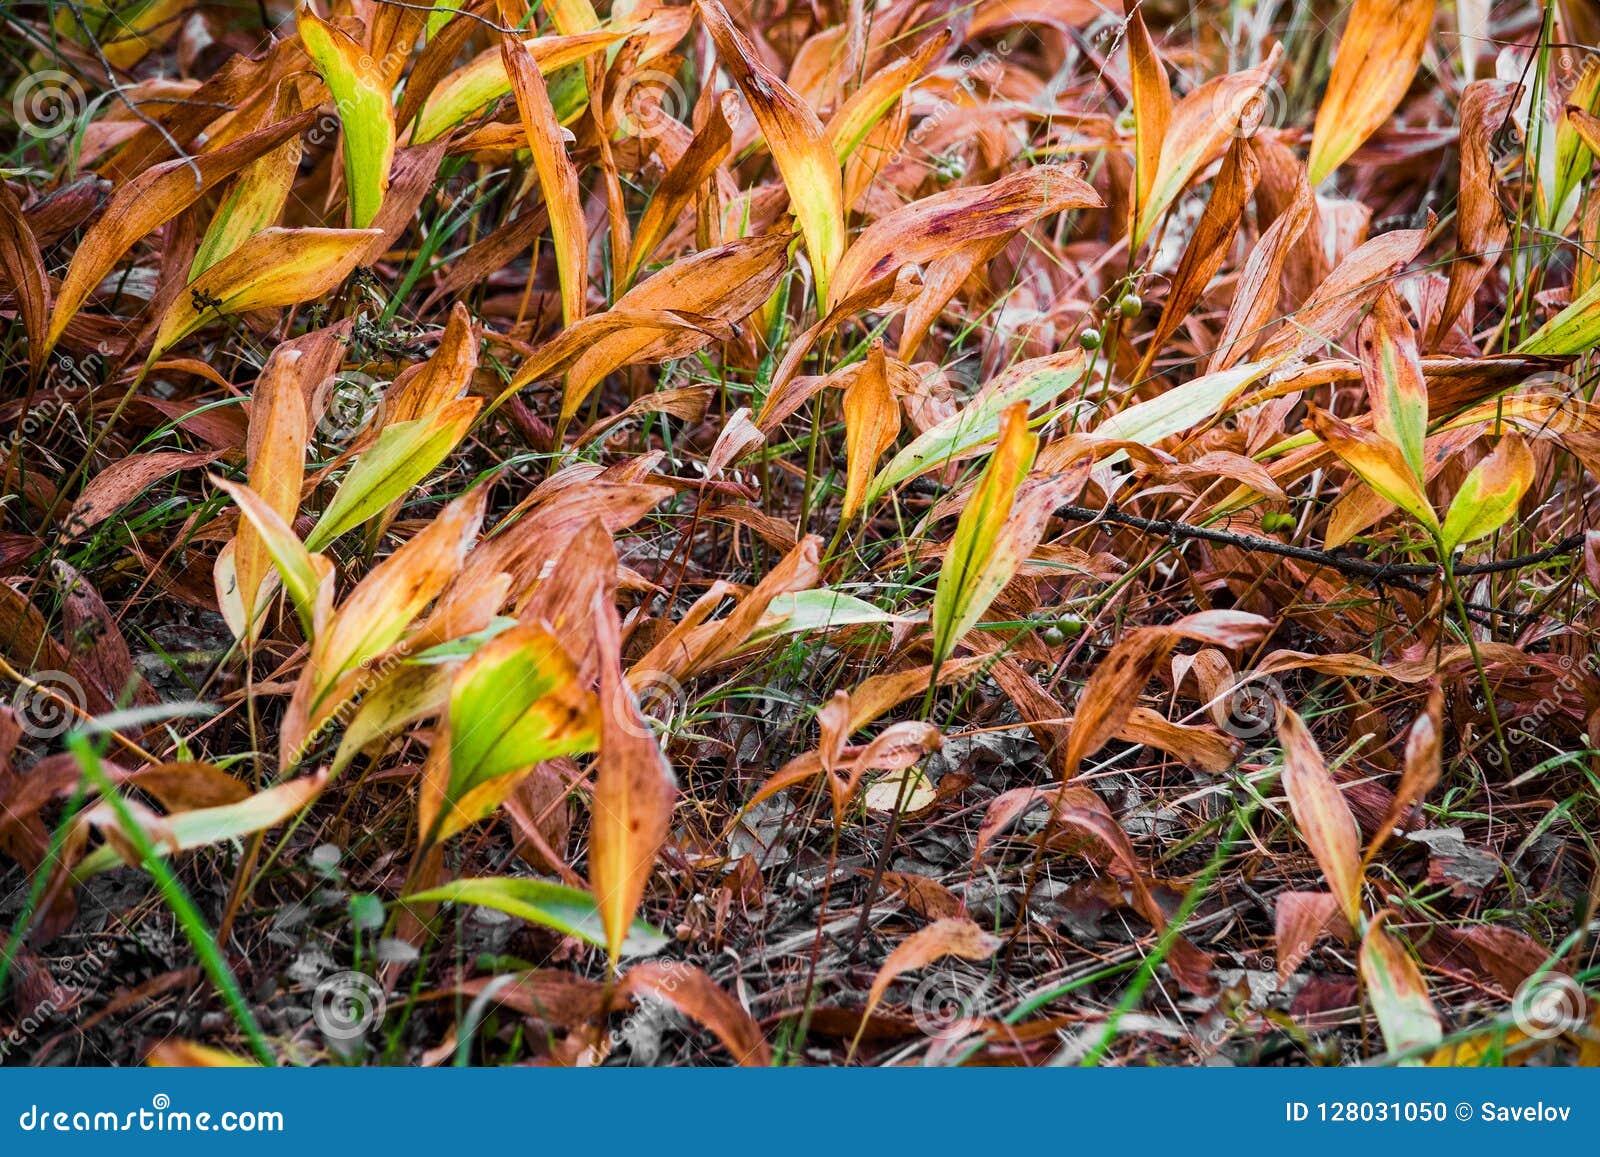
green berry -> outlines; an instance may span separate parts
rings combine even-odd
[[[1142,300],[1137,294],[1129,293],[1120,300],[1118,307],[1123,318],[1132,319],[1139,316],[1143,308]]]
[[[1099,330],[1091,327],[1085,329],[1079,334],[1078,341],[1083,348],[1089,350],[1096,350],[1101,347],[1103,339]]]
[[[1292,514],[1277,512],[1263,514],[1261,525],[1264,532],[1275,533],[1293,530],[1296,525],[1297,520]]]
[[[1058,646],[1064,643],[1067,637],[1064,631],[1054,624],[1040,631],[1039,636],[1043,642],[1051,646]]]

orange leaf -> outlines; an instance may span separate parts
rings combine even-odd
[[[1308,166],[1312,185],[1318,185],[1364,143],[1391,115],[1409,88],[1423,55],[1437,0],[1354,0],[1338,45],[1329,84],[1316,119]]]
[[[587,290],[587,236],[576,169],[566,151],[564,133],[557,118],[542,75],[529,50],[518,37],[509,34],[501,41],[501,52],[546,203],[560,281],[563,318],[568,327],[585,315]]]
[[[870,987],[863,1017],[869,1016],[879,1003],[891,983],[904,973],[918,969],[946,956],[955,956],[972,961],[989,959],[1003,942],[999,937],[986,932],[968,918],[948,918],[938,920],[910,935],[893,950],[880,967]]]
[[[591,887],[598,901],[612,965],[615,969],[622,945],[642,897],[660,847],[668,835],[677,788],[672,770],[642,713],[636,695],[622,675],[618,614],[606,591],[598,591],[594,596],[592,621],[600,656],[600,741],[592,796],[589,867]]]
[[[758,1024],[736,1000],[702,971],[694,966],[674,961],[651,961],[634,966],[624,978],[619,991],[625,995],[649,996],[663,1001],[711,1031],[742,1066],[763,1067],[771,1065],[772,1055]]]
[[[846,245],[841,169],[825,130],[811,107],[761,62],[750,42],[735,25],[719,0],[698,0],[702,18],[718,50],[721,61],[741,89],[765,137],[774,162],[786,187],[810,257],[820,301],[831,301],[829,286]]]
[[[1173,97],[1165,68],[1142,17],[1142,4],[1137,0],[1124,0],[1124,9],[1128,19],[1126,32],[1128,39],[1129,63],[1136,142],[1135,153],[1135,196],[1132,203],[1133,223],[1130,231],[1136,231],[1151,200],[1160,163],[1162,151],[1173,113]]]
[[[1283,786],[1301,833],[1317,861],[1348,922],[1354,927],[1359,923],[1362,878],[1360,837],[1356,822],[1313,739],[1298,714],[1285,707],[1279,712],[1278,735],[1284,750]]]
[[[849,521],[860,508],[868,485],[875,471],[878,458],[894,443],[901,426],[899,407],[890,389],[887,366],[882,340],[874,342],[865,364],[844,391],[843,408],[846,431],[847,484],[840,520]]]
[[[249,487],[287,524],[292,524],[300,505],[306,450],[309,436],[305,388],[298,371],[302,355],[299,349],[280,347],[269,359],[259,377],[253,393],[247,445]],[[259,594],[272,566],[272,555],[251,521],[242,519],[234,543],[233,559],[239,598],[247,622],[242,639],[247,650],[256,642],[261,622]]]

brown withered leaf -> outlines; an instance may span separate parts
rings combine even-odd
[[[616,990],[619,996],[647,995],[662,1000],[715,1034],[741,1066],[765,1067],[771,1064],[771,1051],[757,1023],[739,1003],[700,969],[681,962],[651,961],[632,966]]]
[[[601,734],[591,804],[589,872],[592,888],[598,901],[613,968],[661,847],[669,831],[677,788],[675,777],[623,674],[617,614],[609,596],[597,592],[592,609],[595,635],[600,657]]]
[[[1159,321],[1149,340],[1137,378],[1143,379],[1159,351],[1199,302],[1211,280],[1221,266],[1241,223],[1245,207],[1255,188],[1259,169],[1247,138],[1238,138],[1229,148],[1204,211],[1183,253]]]
[[[4,181],[0,179],[0,284],[9,290],[16,303],[28,341],[29,364],[35,378],[43,370],[51,297],[51,288],[36,236],[15,194]]]
[[[1285,707],[1279,712],[1278,735],[1284,749],[1283,786],[1301,834],[1316,859],[1345,918],[1353,928],[1359,924],[1362,881],[1360,834],[1351,811],[1314,741],[1298,714]]]
[[[1066,210],[1102,207],[1102,199],[1082,178],[1079,169],[1063,166],[1035,166],[1004,177],[990,185],[952,190],[928,197],[875,221],[855,239],[841,261],[827,301],[831,310],[853,295],[892,278],[905,265],[930,263],[960,247],[988,238],[1008,237],[1043,217]]]
[[[182,470],[203,468],[222,456],[222,451],[159,451],[131,454],[113,462],[89,480],[69,510],[62,524],[63,534],[72,539],[80,538],[124,507],[157,482]]]
[[[1275,907],[1275,927],[1276,971],[1280,984],[1288,980],[1303,962],[1319,937],[1343,921],[1338,898],[1329,892],[1286,891],[1277,895]]]
[[[587,291],[587,235],[576,168],[568,154],[562,129],[551,102],[541,71],[519,36],[507,33],[501,40],[500,48],[544,196],[561,285],[563,320],[569,327],[585,315]]]
[[[1079,699],[1063,760],[1062,779],[1069,779],[1076,775],[1083,761],[1121,731],[1137,702],[1137,698],[1161,661],[1184,639],[1230,648],[1245,646],[1262,638],[1272,625],[1267,620],[1241,611],[1208,611],[1190,615],[1167,626],[1139,628],[1127,633],[1097,667]]]
[[[994,954],[1002,944],[1001,938],[985,931],[970,919],[957,917],[941,919],[911,934],[892,951],[878,970],[869,990],[863,1016],[869,1016],[881,1001],[890,984],[905,973],[919,969],[947,956],[956,956],[969,961],[985,960]]]

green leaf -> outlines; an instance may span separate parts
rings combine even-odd
[[[1382,927],[1381,917],[1368,928],[1363,939],[1359,956],[1360,972],[1387,1047],[1392,1052],[1403,1052],[1439,1043],[1442,1038],[1441,1025],[1418,968],[1406,949]]]
[[[424,478],[449,454],[466,432],[481,405],[481,399],[465,398],[450,402],[426,417],[392,424],[383,429],[372,447],[363,454],[345,477],[333,499],[305,541],[308,550],[316,551],[380,513]]]
[[[597,903],[589,892],[541,880],[504,877],[487,877],[457,880],[437,888],[403,897],[405,903],[459,903],[491,908],[577,937],[597,947],[605,947],[605,938]],[[641,920],[634,920],[622,946],[622,955],[636,956],[653,954],[667,943],[668,936]]]
[[[1598,282],[1518,347],[1516,353],[1532,355],[1567,357],[1577,356],[1600,346],[1600,282]]]
[[[356,40],[342,30],[320,19],[308,5],[302,5],[296,15],[301,41],[331,93],[343,131],[344,170],[352,227],[360,229],[370,226],[381,208],[395,151],[394,109],[389,89],[378,66]]]
[[[779,595],[772,600],[755,631],[750,635],[750,643],[754,645],[785,635],[836,629],[849,626],[894,623],[902,618],[858,598],[838,591],[822,588]]]
[[[1032,410],[1053,400],[1082,380],[1085,360],[1083,351],[1075,350],[1021,362],[985,386],[964,409],[933,426],[901,450],[875,477],[862,504],[868,506],[894,487],[918,475],[971,456],[997,436],[1003,412],[1014,403],[1024,400]]]
[[[439,814],[424,825],[424,835],[431,841],[441,840],[492,812],[526,772],[544,759],[595,751],[599,737],[599,708],[595,693],[580,684],[575,663],[543,626],[519,624],[482,646],[454,677],[449,695],[449,767]]]
[[[512,84],[499,49],[488,50],[445,78],[427,99],[412,135],[414,145],[434,140],[476,111],[512,92]],[[550,78],[551,100],[563,124],[585,107],[583,69],[567,70],[567,66],[622,38],[617,32],[593,31],[577,35],[545,37],[522,41],[543,74]],[[571,78],[576,76],[577,92],[573,91]]]
[[[1138,442],[1143,445],[1152,445],[1210,419],[1220,413],[1234,397],[1269,371],[1275,363],[1271,360],[1244,364],[1224,371],[1206,375],[1166,391],[1154,398],[1132,405],[1098,424],[1091,432],[1098,438]],[[1115,462],[1122,456],[1113,454],[1104,461]]]
[[[1460,546],[1493,533],[1514,513],[1533,480],[1534,464],[1530,450],[1519,435],[1507,434],[1492,453],[1474,467],[1451,503],[1441,531],[1441,539],[1448,554]]]

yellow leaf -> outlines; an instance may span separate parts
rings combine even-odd
[[[179,159],[153,166],[117,188],[99,216],[78,245],[57,293],[42,356],[49,352],[88,297],[135,242],[194,203],[199,198],[245,166],[295,136],[314,118],[315,112],[306,112],[190,160]]]
[[[281,215],[297,173],[302,154],[301,141],[292,137],[243,168],[221,201],[198,247],[189,272],[190,281],[236,249],[249,236],[276,223]],[[284,91],[292,93],[292,88],[285,86]]]
[[[321,19],[306,3],[297,10],[297,23],[302,43],[332,95],[343,132],[343,159],[351,225],[361,230],[373,224],[387,190],[395,149],[395,116],[390,89],[380,69],[359,42],[343,30]]]
[[[1387,500],[1406,511],[1433,534],[1439,531],[1439,522],[1418,477],[1395,444],[1369,431],[1355,427],[1333,415],[1312,406],[1308,420],[1314,433],[1364,481]]]
[[[291,305],[315,298],[338,286],[356,268],[365,247],[382,232],[372,229],[268,228],[246,239],[237,249],[201,274],[173,301],[161,323],[147,362],[152,363],[169,347],[206,323],[220,316]]]
[[[1492,453],[1473,468],[1449,507],[1441,532],[1441,539],[1447,554],[1465,544],[1493,533],[1513,515],[1533,480],[1535,466],[1531,452],[1523,439],[1518,434],[1508,433],[1500,441]]]
[[[1254,114],[1271,79],[1271,70],[1277,61],[1275,56],[1258,68],[1215,78],[1188,93],[1171,111],[1156,170],[1133,230],[1130,249],[1137,251],[1176,198],[1202,168],[1231,142],[1242,118]]]
[[[435,140],[464,119],[494,101],[511,93],[512,87],[502,52],[497,48],[486,51],[442,80],[428,97],[416,121],[411,140],[413,144],[423,144]],[[619,32],[595,31],[578,35],[531,38],[522,42],[545,77],[621,39]]]
[[[1343,163],[1395,110],[1412,82],[1426,45],[1437,0],[1354,0],[1338,45],[1328,87],[1317,115],[1308,165],[1310,182],[1316,186]]]
[[[825,133],[841,165],[854,153],[875,126],[937,57],[941,56],[951,42],[951,32],[945,29],[928,38],[917,50],[869,76],[830,118]]]
[[[151,1049],[145,1059],[145,1065],[152,1067],[207,1068],[214,1067],[257,1067],[257,1062],[226,1051],[190,1041],[169,1039],[161,1042]]]
[[[841,166],[815,111],[764,64],[718,0],[698,0],[702,18],[717,47],[722,63],[739,85],[765,137],[774,162],[786,187],[813,267],[819,301],[829,301],[829,286],[846,244]]]
[[[331,565],[321,555],[312,555],[300,541],[286,521],[273,506],[249,487],[213,475],[211,481],[234,499],[255,535],[272,559],[297,612],[306,638],[311,639],[315,632],[315,609],[322,584],[331,570]],[[253,608],[241,600],[244,614],[248,617]]]
[[[1134,232],[1141,239],[1138,229],[1152,198],[1164,144],[1173,113],[1173,97],[1163,64],[1143,19],[1141,7],[1137,0],[1123,0],[1128,17],[1127,32],[1135,134],[1135,196],[1132,204]]]
[[[362,454],[346,476],[306,540],[308,549],[320,550],[344,534],[377,515],[425,477],[450,453],[469,429],[483,402],[477,398],[462,398],[447,402],[421,418],[391,423],[383,428],[374,445]]]
[[[1398,295],[1388,288],[1379,297],[1358,331],[1358,347],[1363,375],[1373,415],[1373,431],[1396,446],[1419,481],[1425,477],[1424,452],[1427,432],[1428,394],[1418,353],[1415,333],[1402,311]]]
[[[313,712],[330,710],[327,701],[336,681],[366,660],[371,661],[386,651],[457,573],[477,533],[484,512],[485,491],[480,487],[454,501],[420,532],[371,571],[340,606],[326,629],[317,633],[303,679],[309,693],[306,701]]]
[[[247,444],[250,488],[287,524],[291,524],[299,508],[308,435],[304,387],[296,371],[302,355],[298,349],[284,348],[274,352],[258,378],[253,394]],[[256,640],[260,623],[259,593],[273,557],[258,531],[249,520],[242,522],[234,542],[234,561],[240,598],[250,620],[243,640],[247,649]]]

